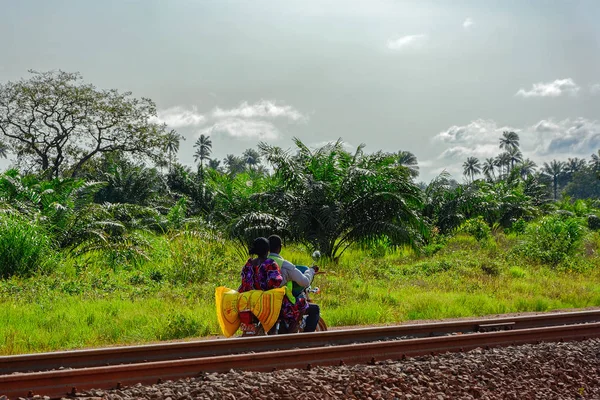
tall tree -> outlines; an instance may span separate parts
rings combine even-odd
[[[542,169],[542,173],[547,176],[551,178],[553,183],[553,192],[554,200],[557,200],[558,196],[558,187],[560,179],[564,173],[565,166],[564,163],[556,160],[552,160],[549,164],[545,162]]]
[[[480,174],[481,172],[481,166],[479,160],[475,157],[468,157],[466,161],[466,162],[463,163],[463,172],[465,176],[469,177],[472,182],[474,180],[474,176]]]
[[[208,166],[208,168],[212,169],[216,171],[221,171],[222,169],[221,165],[221,161],[213,158],[214,159],[209,159]]]
[[[482,167],[482,171],[485,177],[490,181],[494,181],[495,179],[495,174],[494,169],[495,171],[496,161],[492,158],[487,158],[484,162]]]
[[[44,72],[30,71],[33,75],[28,79],[0,84],[0,132],[7,140],[11,150],[17,157],[17,163],[44,172],[47,177],[77,176],[85,164],[102,154],[118,152],[140,157],[148,157],[154,160],[164,158],[164,145],[166,138],[166,126],[154,122],[156,107],[152,100],[132,98],[130,92],[120,93],[116,90],[100,90],[89,84],[84,84],[79,74],[60,71]]]
[[[242,157],[243,157],[244,163],[248,166],[249,170],[254,171],[261,162],[261,158],[260,153],[256,150],[251,148],[246,150],[245,150]]]
[[[236,156],[232,154],[227,154],[223,162],[227,169],[227,173],[231,175],[235,175],[244,171],[245,167],[245,160],[241,157]]]
[[[500,178],[502,179],[508,175],[510,171],[510,160],[511,158],[508,152],[503,152],[496,157],[496,165],[498,166],[500,173]]]
[[[575,157],[576,158],[568,158],[568,159],[564,166],[565,168],[565,173],[569,175],[570,178],[574,173],[582,171],[587,167],[587,163],[586,160]]]
[[[398,164],[408,169],[409,172],[412,178],[416,178],[419,174],[419,170],[417,158],[413,153],[409,151],[404,151],[402,150],[397,152],[397,160]]]
[[[517,133],[513,132],[504,131],[502,136],[500,139],[500,149],[504,149],[504,150],[508,151],[512,149],[518,149],[519,145],[519,137]]]
[[[171,130],[166,134],[165,143],[165,149],[168,154],[168,167],[170,172],[174,159],[174,154],[179,151],[180,143],[181,140],[185,140],[185,138],[177,133],[175,130]]]
[[[528,177],[533,175],[537,166],[537,164],[533,161],[529,159],[526,159],[519,164],[521,176],[524,180],[527,176]]]
[[[523,159],[522,153],[521,152],[518,147],[512,147],[508,149],[506,153],[508,154],[510,162],[510,167],[509,174],[514,167],[515,163],[520,163]]]
[[[194,154],[194,158],[195,162],[199,162],[199,167],[198,169],[201,175],[203,175],[204,164],[204,160],[208,159],[212,151],[212,142],[209,136],[201,134],[193,146],[197,149]]]

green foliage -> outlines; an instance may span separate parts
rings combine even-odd
[[[191,313],[187,313],[175,312],[167,317],[167,322],[159,335],[160,340],[167,340],[180,339],[188,337],[201,336],[207,335],[209,332],[208,326],[196,316]]]
[[[182,227],[186,217],[187,205],[186,199],[182,196],[176,203],[169,211],[167,215],[167,218],[173,228],[178,229]]]
[[[473,218],[466,221],[459,227],[457,231],[471,235],[481,242],[489,239],[491,235],[491,229],[482,217],[478,216],[477,218]]]
[[[521,250],[528,258],[555,266],[564,261],[570,256],[574,255],[580,247],[584,233],[584,229],[575,218],[556,215],[550,215],[542,218],[539,222],[530,224],[526,229],[525,240]]]
[[[31,275],[39,271],[44,271],[52,267],[54,257],[50,239],[42,227],[14,214],[0,214],[0,278],[6,278],[12,276],[26,276]]]
[[[589,214],[587,217],[587,222],[588,228],[595,231],[600,230],[600,217],[594,214]]]
[[[510,266],[509,272],[510,276],[514,278],[524,278],[527,276],[527,272],[522,268],[515,266],[511,267]]]
[[[167,139],[166,126],[152,121],[152,117],[156,117],[156,107],[152,100],[132,98],[130,92],[120,93],[116,90],[99,90],[92,85],[83,83],[80,74],[61,71],[40,72],[30,71],[32,75],[27,79],[0,84],[0,131],[6,139],[19,164],[36,170],[50,178],[79,176],[86,164],[104,154],[124,153],[153,160],[165,159],[164,150]]]
[[[524,234],[526,230],[527,224],[524,219],[520,218],[515,222],[509,230],[510,231],[515,233],[518,235]]]
[[[418,212],[421,207],[419,188],[412,182],[411,173],[407,167],[399,164],[397,155],[384,153],[364,154],[362,145],[352,154],[344,150],[341,140],[311,151],[301,140],[295,139],[298,152],[294,156],[280,148],[261,143],[259,147],[265,158],[276,169],[274,190],[265,192],[259,196],[268,200],[268,212],[289,222],[287,228],[292,238],[320,250],[325,256],[336,259],[352,244],[387,237],[393,245],[409,244],[417,247],[427,232]]]

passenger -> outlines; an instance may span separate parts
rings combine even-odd
[[[252,245],[249,250],[250,255],[255,255],[258,257],[248,259],[241,272],[241,284],[237,291],[241,293],[252,290],[261,290],[265,291],[281,287],[283,280],[280,269],[276,261],[268,257],[270,248],[268,240],[262,236],[254,240]],[[282,302],[282,308],[280,312],[280,319],[285,322],[289,330],[297,329],[297,322],[307,309],[306,301],[298,301],[294,304],[285,296]]]
[[[284,259],[280,254],[282,247],[282,239],[277,235],[272,235],[268,238],[270,245],[270,252],[269,257],[277,262],[280,267],[283,279],[281,286],[285,286],[287,282],[292,281],[303,287],[308,287],[311,283],[315,273],[319,271],[317,266],[306,269],[308,270],[304,273],[299,270],[290,262]],[[305,302],[309,305],[302,307],[308,315],[306,321],[304,332],[315,332],[320,316],[320,307],[316,304]],[[296,300],[298,302],[306,301],[305,297],[301,297]]]
[[[241,293],[252,290],[262,290],[264,291],[280,287],[283,280],[279,266],[273,259],[268,258],[269,250],[269,241],[263,237],[259,237],[254,240],[252,245],[249,250],[250,255],[256,255],[256,258],[249,258],[242,270],[241,275],[241,284],[237,291]]]

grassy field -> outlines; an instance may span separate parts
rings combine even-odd
[[[205,235],[188,233],[179,235],[147,236],[150,246],[146,257],[126,252],[93,253],[85,256],[64,255],[59,268],[51,274],[24,278],[13,278],[0,281],[0,354],[5,355],[56,350],[190,338],[219,334],[214,308],[214,290],[216,286],[237,287],[243,262],[230,243]],[[576,257],[554,267],[530,263],[519,250],[519,237],[501,234],[481,243],[467,235],[458,235],[437,246],[430,246],[419,255],[409,249],[390,249],[383,245],[348,250],[337,264],[322,259],[321,266],[328,274],[318,276],[314,282],[323,292],[313,297],[321,306],[323,316],[330,326],[398,323],[406,320],[477,316],[489,314],[600,306],[600,259],[598,255],[599,234],[590,232]],[[311,263],[309,251],[300,247],[290,247],[281,251],[285,257],[298,264]]]

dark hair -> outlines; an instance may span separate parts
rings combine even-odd
[[[282,244],[282,240],[280,236],[276,235],[271,235],[268,239],[270,246],[270,251],[273,252],[278,252],[281,250]]]
[[[269,248],[270,248],[268,239],[267,239],[263,237],[257,237],[253,242],[249,250],[249,254],[252,255],[254,254],[260,257],[261,256],[267,256],[269,252]]]

